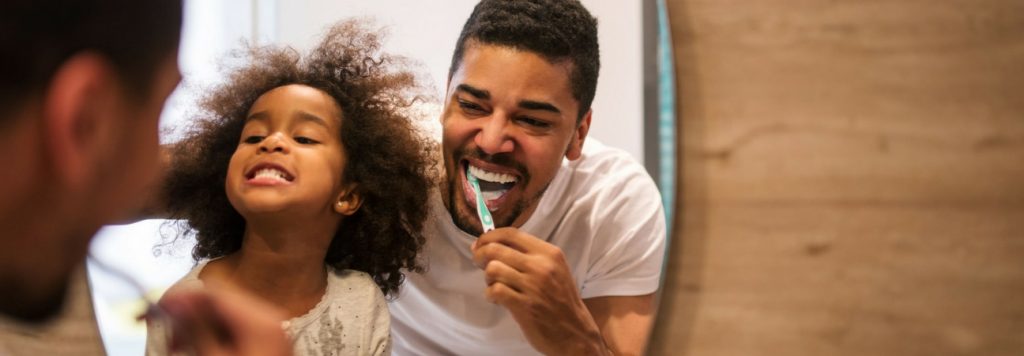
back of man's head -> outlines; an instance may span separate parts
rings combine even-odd
[[[579,104],[579,120],[589,111],[595,94],[600,63],[597,30],[597,20],[576,0],[482,0],[476,6],[463,28],[455,48],[449,72],[449,80],[460,66],[468,43],[505,46],[538,54],[552,62],[569,61],[572,65],[570,79],[573,95]]]
[[[176,59],[182,20],[182,0],[1,0],[0,5],[0,151],[5,151],[4,168],[0,175],[0,265],[0,314],[26,321],[44,320],[59,310],[71,272],[83,262],[91,238],[102,224],[109,223],[135,206],[159,172],[157,122],[164,102],[179,80]]]
[[[84,51],[93,51],[108,58],[126,86],[139,96],[145,95],[154,72],[161,59],[177,50],[181,30],[182,12],[182,0],[2,0],[0,4],[0,114],[0,128],[8,123],[10,109],[16,109],[28,99],[42,94],[56,70],[74,54]]]

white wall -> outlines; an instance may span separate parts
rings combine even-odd
[[[384,47],[390,52],[407,56],[422,62],[435,87],[438,97],[443,96],[447,71],[453,50],[461,28],[477,0],[419,1],[413,0],[293,0],[276,2],[275,41],[302,49],[314,46],[324,28],[339,20],[354,16],[369,16],[390,32]],[[597,91],[593,107],[594,113],[591,134],[607,144],[625,149],[643,163],[643,125],[642,10],[640,1],[598,0],[584,0],[584,4],[598,20],[602,64]]]

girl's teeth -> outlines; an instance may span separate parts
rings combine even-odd
[[[253,178],[270,178],[285,181],[286,179],[284,173],[279,171],[275,169],[265,168],[267,169],[262,169],[256,172]]]
[[[513,183],[517,180],[515,176],[508,174],[489,172],[475,166],[469,165],[469,172],[479,179],[503,184],[508,183]]]

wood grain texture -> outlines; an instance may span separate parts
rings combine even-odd
[[[668,0],[676,62],[681,145],[679,204],[661,308],[650,350],[651,354],[733,355],[1024,355],[1024,1],[992,0],[960,1],[766,1]]]

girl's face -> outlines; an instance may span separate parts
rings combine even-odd
[[[229,201],[242,216],[247,217],[269,213],[296,213],[300,216],[336,215],[339,200],[344,201],[349,192],[348,185],[343,182],[346,154],[340,138],[342,112],[338,104],[328,94],[309,86],[294,84],[275,88],[260,96],[250,109],[237,147],[230,161],[225,184]]]

